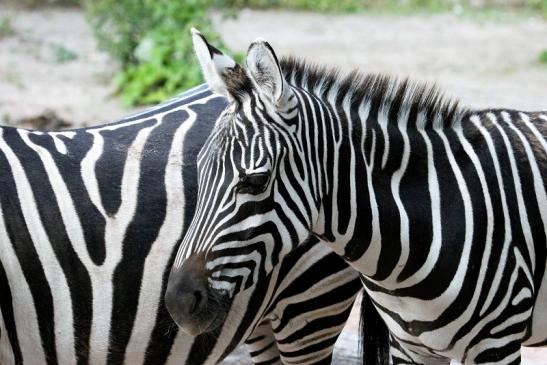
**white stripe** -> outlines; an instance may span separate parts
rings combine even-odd
[[[80,163],[81,167],[81,176],[90,200],[98,211],[99,211],[105,219],[107,215],[102,204],[98,183],[98,181],[95,176],[95,166],[104,151],[103,152],[104,140],[102,136],[98,131],[91,130],[86,132],[89,133],[93,136],[92,146]]]
[[[157,122],[151,126],[140,130],[128,151],[123,173],[121,185],[121,204],[115,215],[106,217],[105,235],[106,253],[104,263],[91,274],[102,286],[93,288],[93,319],[90,337],[90,363],[99,365],[106,363],[108,352],[113,290],[112,276],[115,269],[122,257],[122,246],[127,228],[133,217],[137,204],[138,186],[143,148],[150,133],[158,124]],[[90,173],[82,171],[85,186],[98,186],[94,166]]]
[[[441,210],[441,201],[438,178],[434,161],[435,159],[431,141],[427,133],[423,127],[426,121],[426,117],[424,113],[419,113],[416,121],[417,129],[426,144],[427,156],[428,185],[431,204],[432,230],[432,235],[431,242],[427,258],[420,268],[414,273],[406,279],[398,284],[399,288],[411,287],[422,281],[428,276],[438,260],[441,250],[442,239]]]
[[[368,247],[364,254],[356,261],[349,263],[352,267],[356,268],[362,275],[372,275],[376,273],[381,250],[381,246],[382,240],[379,219],[379,209],[372,182],[372,172],[375,166],[374,165],[376,149],[376,135],[374,130],[371,131],[372,145],[371,149],[370,166],[367,162],[367,167],[366,171],[367,177],[367,186],[369,194],[369,201],[371,209],[372,221],[371,223],[372,229],[371,239]],[[333,201],[337,201],[337,196],[338,192],[336,192],[333,197]],[[333,248],[339,255],[335,248],[338,245],[332,245],[328,247]],[[333,224],[337,224],[337,219],[333,220]],[[366,156],[363,156],[363,157],[366,162]],[[335,182],[339,179],[334,178]],[[338,188],[337,184],[336,182],[336,188]]]
[[[169,100],[166,101],[156,106],[137,113],[129,116],[123,119],[131,119],[148,114],[152,113],[156,110],[167,108],[173,104],[179,103],[201,93],[209,92],[209,88],[207,84],[201,84],[182,93]],[[216,97],[220,97],[217,94]],[[150,117],[155,117],[154,115]]]
[[[388,158],[390,146],[390,136],[387,130],[389,105],[383,104],[381,108],[378,113],[377,120],[383,135],[384,141],[384,146],[381,164],[381,168],[384,169]],[[351,124],[353,123],[348,123]]]
[[[392,174],[391,181],[391,192],[394,200],[397,206],[400,218],[400,235],[401,251],[398,262],[386,280],[382,282],[382,286],[387,286],[392,287],[396,284],[398,288],[400,284],[396,282],[397,278],[404,268],[408,261],[410,249],[409,246],[409,219],[400,196],[400,185],[407,168],[410,156],[410,145],[407,127],[410,109],[406,108],[402,111],[400,111],[397,117],[397,126],[402,136],[403,142],[403,153],[401,163],[398,169]]]
[[[501,126],[497,125],[507,146],[511,164],[511,167],[515,181],[515,186],[519,209],[519,215],[524,237],[525,238],[532,265],[531,270],[535,271],[535,249],[526,207],[522,195],[522,187],[520,181],[520,177],[514,154],[510,142],[506,133]],[[544,232],[547,237],[547,211],[541,208],[547,206],[547,199],[541,174],[537,165],[536,159],[527,139],[524,136],[521,131],[516,128],[513,124],[508,113],[503,112],[502,117],[506,124],[517,134],[523,145],[527,155],[534,181],[534,189],[540,212],[541,217],[544,224]]]
[[[350,212],[347,224],[346,232],[342,234],[337,230],[333,230],[335,238],[335,242],[340,245],[343,245],[351,240],[354,235],[357,216],[357,199],[354,198],[357,196],[356,189],[357,191],[356,183],[356,155],[357,151],[361,151],[362,147],[354,145],[353,137],[348,140],[349,144],[349,161],[342,161],[343,166],[347,166],[349,169],[349,186],[345,186],[343,190],[348,189],[345,193],[349,193],[350,198],[348,208]],[[351,112],[350,108],[351,96],[348,92],[345,97],[342,103],[343,110],[347,121],[351,120]],[[353,123],[348,123],[348,135],[353,136]],[[337,227],[339,226],[338,221],[335,223]],[[307,200],[308,202],[312,202],[312,200]],[[335,194],[338,195],[339,191]]]
[[[498,289],[497,283],[500,283],[501,277],[507,257],[510,244],[512,240],[512,229],[511,227],[504,181],[501,173],[501,169],[496,149],[495,148],[494,143],[489,131],[483,126],[478,116],[473,116],[469,119],[479,131],[486,142],[490,155],[493,161],[496,176],[499,186],[502,208],[504,219],[504,225],[505,229],[503,247],[501,253],[498,267],[487,296],[482,305],[480,313],[484,314],[489,307]]]
[[[520,304],[523,300],[528,299],[532,297],[532,294],[529,288],[523,287],[513,298],[511,302],[512,307],[513,306],[516,306]]]
[[[17,339],[21,351],[24,364],[45,364],[46,362],[41,340],[37,316],[35,303],[18,258],[13,248],[6,229],[3,213],[0,206],[0,260],[5,270],[12,297],[12,302],[14,318],[17,334]],[[2,337],[7,337],[7,333],[2,331]]]
[[[482,192],[484,196],[484,200],[486,211],[486,237],[484,250],[479,273],[477,280],[478,285],[475,287],[472,299],[468,307],[463,314],[459,317],[460,323],[465,323],[470,317],[475,309],[480,293],[484,291],[485,286],[489,284],[484,282],[485,275],[492,249],[494,225],[494,217],[492,201],[489,189],[486,180],[486,176],[479,159],[471,144],[465,137],[461,128],[457,128],[456,133],[465,152],[470,159],[476,172],[480,182]],[[480,314],[483,315],[487,307],[483,306]],[[492,282],[490,288],[498,284],[500,282]],[[466,316],[465,320],[461,319]]]
[[[135,322],[132,331],[125,353],[125,362],[129,364],[139,364],[144,363],[146,351],[143,351],[149,343],[151,334],[156,323],[157,312],[161,298],[164,273],[170,257],[182,233],[185,214],[184,183],[181,172],[184,162],[183,149],[184,139],[188,131],[193,125],[196,119],[196,114],[188,108],[189,117],[178,128],[173,137],[165,173],[165,183],[167,202],[165,219],[145,261]]]
[[[183,331],[179,329],[177,335],[171,348],[171,351],[165,365],[177,365],[186,364],[189,355],[194,343],[194,337],[187,335]],[[173,322],[172,326],[174,329],[176,325]]]

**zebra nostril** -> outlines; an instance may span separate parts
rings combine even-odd
[[[190,303],[189,310],[189,314],[191,315],[196,313],[197,311],[198,313],[201,306],[202,298],[202,293],[199,291],[194,291],[193,296],[192,302]]]

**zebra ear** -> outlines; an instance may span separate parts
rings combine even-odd
[[[223,54],[220,50],[209,44],[204,36],[196,29],[193,27],[191,31],[192,35],[193,46],[202,70],[203,75],[206,81],[213,92],[220,94],[231,99],[232,95],[226,82],[226,78],[237,68],[242,69],[232,58]]]
[[[277,57],[273,49],[267,41],[259,39],[251,44],[247,53],[246,62],[249,73],[257,86],[277,104],[280,104],[288,93],[289,89],[284,77]]]

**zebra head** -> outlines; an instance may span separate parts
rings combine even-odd
[[[194,47],[206,80],[213,91],[226,97],[230,103],[216,122],[212,132],[198,156],[198,194],[195,214],[178,251],[170,276],[166,297],[166,305],[179,325],[195,334],[212,326],[210,322],[222,316],[218,303],[230,303],[235,294],[252,286],[268,275],[281,258],[310,236],[310,227],[317,214],[315,207],[306,207],[300,202],[310,196],[310,183],[303,168],[303,149],[296,137],[301,113],[295,92],[285,79],[274,51],[266,41],[258,40],[250,45],[246,58],[247,70],[209,44],[199,32],[193,30]],[[201,313],[215,314],[198,324],[188,324],[194,318],[204,318]],[[209,308],[212,297],[216,307]]]

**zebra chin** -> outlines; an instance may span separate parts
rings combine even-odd
[[[231,305],[231,301],[225,292],[210,287],[206,270],[204,256],[200,255],[195,255],[186,260],[180,268],[171,270],[165,294],[165,305],[172,318],[182,331],[190,335],[195,336],[204,333],[213,331],[218,328],[223,324]]]

